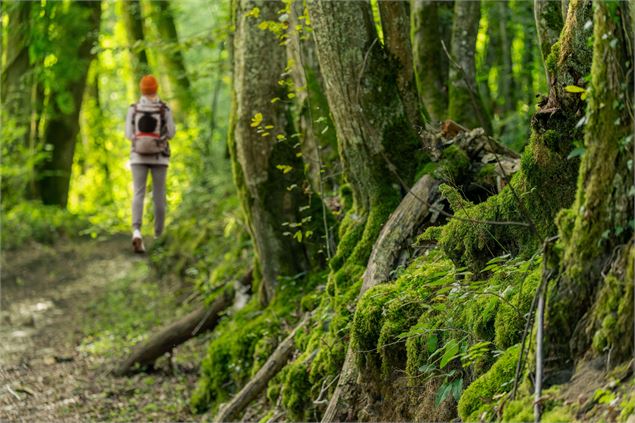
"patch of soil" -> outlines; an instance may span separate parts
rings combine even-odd
[[[206,337],[193,340],[175,350],[173,357],[160,360],[154,373],[136,375],[129,378],[114,377],[111,373],[115,358],[84,352],[81,347],[89,305],[100,298],[112,282],[143,265],[146,257],[132,254],[128,236],[121,235],[104,240],[61,241],[53,246],[31,245],[16,251],[2,252],[2,287],[0,305],[0,421],[84,421],[88,420],[129,421],[191,421],[199,418],[189,413],[188,398],[198,377],[198,364],[205,348]]]

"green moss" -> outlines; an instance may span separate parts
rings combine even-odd
[[[474,421],[478,420],[477,412],[481,411],[481,407],[494,401],[494,396],[501,393],[509,391],[514,377],[516,364],[518,358],[520,346],[518,345],[506,350],[498,359],[489,371],[482,375],[472,383],[468,387],[462,394],[458,404],[458,413],[463,421]]]
[[[462,181],[466,176],[469,171],[471,163],[469,158],[464,150],[453,144],[443,150],[440,164],[443,168],[445,175],[445,179],[451,181]]]
[[[281,391],[282,397],[282,403],[289,417],[293,421],[306,421],[311,419],[307,412],[313,407],[310,393],[312,384],[309,378],[309,373],[306,365],[303,361],[299,359],[286,366],[286,372],[283,386]]]
[[[533,299],[534,294],[541,280],[541,269],[538,265],[535,270],[529,272],[523,283],[524,273],[516,274],[516,278],[510,285],[511,289],[507,290],[504,294],[506,301],[500,303],[495,320],[495,344],[497,348],[504,350],[521,341],[522,334],[526,321],[526,314],[529,310]],[[522,292],[519,291],[522,283]]]
[[[560,55],[560,41],[556,41],[551,47],[551,51],[545,60],[545,66],[550,74],[555,74],[556,70],[558,58]]]
[[[395,296],[396,286],[393,284],[381,284],[367,291],[358,303],[354,317],[351,332],[352,344],[358,352],[357,357],[359,367],[366,368],[376,369],[380,367],[379,354],[377,350],[377,343],[384,320],[385,316],[383,306]]]
[[[216,328],[201,367],[201,374],[196,388],[191,399],[191,406],[194,412],[203,412],[210,409],[214,411],[223,402],[242,387],[245,382],[256,373],[275,348],[277,344],[284,336],[282,332],[283,322],[292,321],[299,307],[300,299],[309,292],[320,282],[320,277],[284,280],[269,305],[262,309],[257,298],[253,298],[244,308],[222,320]]]

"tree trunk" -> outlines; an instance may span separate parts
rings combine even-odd
[[[31,27],[31,11],[33,3],[29,2],[14,2],[6,6],[9,23],[11,29],[7,35],[7,43],[6,64],[2,72],[2,86],[3,125],[7,119],[13,119],[16,126],[26,130],[23,136],[23,145],[28,146],[29,133],[28,129],[31,112],[31,96],[32,74],[30,70],[29,51],[29,42]]]
[[[559,36],[564,24],[560,1],[546,0],[534,0],[534,12],[539,45],[543,60],[546,67],[546,62],[552,47],[558,40]],[[546,70],[548,84],[550,84],[549,77],[549,71]]]
[[[295,146],[297,141],[291,137],[291,122],[286,88],[278,83],[287,63],[285,49],[272,31],[258,29],[261,22],[278,20],[279,5],[269,1],[240,0],[237,5],[234,41],[234,85],[233,89],[234,103],[229,139],[235,180],[254,244],[261,276],[260,297],[262,303],[267,304],[273,295],[280,276],[293,276],[309,269],[309,260],[306,254],[304,240],[309,235],[303,226],[303,220],[312,210],[299,211],[308,201],[302,188],[304,179],[302,161]],[[257,7],[259,11],[258,18],[247,13]]]
[[[413,55],[410,38],[410,20],[407,2],[397,1],[380,1],[378,3],[385,48],[396,72],[397,78],[397,85],[406,114],[412,126],[423,129],[424,125],[423,117],[428,115],[425,108],[419,99],[413,64]]]
[[[633,185],[632,172],[628,167],[633,160],[632,136],[633,120],[633,99],[631,17],[626,2],[598,1],[595,5],[593,59],[584,143],[586,150],[581,160],[576,199],[571,208],[560,215],[559,222],[561,241],[564,247],[561,263],[561,277],[549,300],[548,322],[545,333],[546,338],[547,358],[552,366],[549,372],[550,382],[557,382],[571,373],[574,359],[580,357],[588,350],[593,333],[584,330],[589,325],[596,328],[606,322],[594,323],[591,311],[595,294],[600,286],[619,246],[632,241],[633,229],[629,224],[634,212],[629,192]],[[616,362],[629,357],[633,332],[632,327],[610,329],[622,333],[612,351],[612,360]],[[620,302],[630,287],[630,298],[619,313],[632,313],[632,279],[622,283],[621,294],[615,294],[615,302]],[[601,307],[612,307],[609,302]],[[611,284],[608,278],[603,283]],[[576,4],[572,0],[571,9]]]
[[[335,186],[335,181],[329,180],[327,170],[332,173],[337,171],[339,164],[337,153],[337,141],[334,128],[325,94],[317,57],[316,47],[309,27],[298,18],[304,14],[304,1],[294,1],[290,6],[287,50],[288,62],[293,64],[289,72],[295,87],[294,110],[294,117],[295,125],[301,135],[303,160],[305,164],[307,177],[311,185],[312,190],[323,197],[325,192],[331,192]]]
[[[163,71],[168,77],[170,98],[173,103],[173,109],[181,115],[191,107],[194,100],[191,91],[191,84],[187,72],[183,55],[182,50],[178,45],[179,39],[171,7],[171,1],[149,1],[153,9],[153,14],[161,43],[167,43],[159,51],[160,62],[163,67]]]
[[[135,88],[141,77],[150,72],[149,64],[145,48],[143,44],[145,40],[143,25],[143,18],[140,0],[121,1],[122,15],[125,28],[132,67],[135,78]]]
[[[448,59],[442,47],[442,42],[450,49],[450,41],[443,36],[450,32],[444,28],[451,27],[451,10],[449,10],[448,3],[436,0],[412,0],[411,7],[412,45],[414,66],[419,94],[431,118],[437,121],[442,121],[447,117],[448,97]]]
[[[516,6],[520,8],[523,18],[522,22],[524,26],[523,41],[522,72],[521,71],[525,94],[523,99],[526,104],[530,106],[529,110],[533,112],[533,105],[535,104],[534,83],[533,75],[534,73],[535,53],[536,45],[535,41],[536,35],[536,29],[534,24],[533,9],[533,2],[521,2]]]
[[[410,124],[400,96],[394,72],[378,39],[369,1],[343,2],[328,2],[322,1],[309,4],[320,65],[325,83],[327,96],[336,129],[341,159],[346,177],[352,188],[354,207],[361,222],[371,213],[390,207],[382,220],[386,218],[400,197],[400,193],[391,186],[400,179],[411,184],[417,162],[412,159],[421,145],[419,138]],[[377,236],[380,228],[373,228],[372,240]],[[361,261],[364,265],[370,251],[365,256]]]
[[[500,48],[501,54],[500,58],[501,62],[500,72],[498,80],[499,84],[498,94],[502,99],[502,112],[507,113],[515,110],[515,102],[516,94],[512,63],[512,32],[508,26],[510,21],[510,10],[508,0],[498,1],[493,5],[497,10],[497,18],[494,22],[490,21],[490,24],[497,25],[500,42]]]
[[[444,230],[442,246],[447,255],[460,265],[468,265],[478,271],[489,259],[506,252],[516,253],[540,248],[545,238],[557,234],[554,217],[562,209],[571,206],[574,199],[579,162],[576,158],[567,158],[574,147],[574,141],[580,138],[582,132],[577,124],[584,113],[585,104],[578,93],[567,92],[568,85],[583,85],[582,76],[588,74],[590,69],[591,53],[586,41],[590,33],[584,30],[584,25],[591,17],[591,1],[572,0],[568,18],[562,33],[548,60],[550,76],[549,97],[539,104],[540,108],[532,118],[530,140],[522,155],[521,170],[498,195],[469,209],[472,217],[496,216],[496,220],[505,221],[525,222],[529,226],[512,228],[488,224],[475,226],[468,223],[451,220]],[[470,241],[478,238],[478,243]]]
[[[45,148],[51,148],[51,155],[46,159],[38,170],[39,178],[39,190],[42,200],[46,204],[52,204],[66,207],[67,203],[71,172],[77,135],[79,131],[79,114],[81,107],[88,70],[94,54],[92,50],[98,35],[101,11],[101,1],[88,1],[72,3],[71,7],[77,8],[85,20],[77,24],[87,26],[87,33],[79,45],[77,52],[80,64],[76,74],[76,78],[68,82],[66,86],[53,90],[49,102],[50,108],[47,112],[47,122],[43,137]],[[57,98],[68,93],[72,98],[72,106],[70,110],[66,107],[62,108]]]
[[[480,9],[481,5],[480,1],[455,1],[454,12],[451,49],[450,54],[454,63],[450,63],[449,112],[449,118],[468,128],[482,127],[488,134],[492,133],[490,119],[485,109],[477,88],[475,59],[476,41],[481,13]]]

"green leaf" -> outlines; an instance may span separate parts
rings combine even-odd
[[[293,169],[293,167],[288,165],[276,165],[276,168],[282,171],[284,175],[292,171]]]
[[[431,335],[427,340],[427,347],[428,353],[433,353],[438,347],[438,337],[435,335]]]
[[[565,91],[572,93],[581,93],[585,92],[585,90],[584,88],[573,85],[569,85],[564,87]]]
[[[441,358],[440,364],[440,368],[443,368],[451,361],[456,357],[459,350],[459,345],[456,340],[452,339],[444,347],[445,351]]]
[[[431,373],[435,368],[435,366],[433,364],[427,363],[425,364],[424,364],[418,368],[419,372],[424,373]]]
[[[263,117],[262,113],[256,113],[251,120],[251,127],[255,127],[259,126],[263,119]]]
[[[570,153],[567,157],[567,159],[570,159],[582,156],[585,152],[585,147],[581,146],[582,147],[578,147],[571,151]]]
[[[462,378],[455,380],[452,384],[452,394],[457,401],[460,399],[462,393],[463,387],[463,379]]]
[[[442,385],[441,386],[437,392],[435,400],[435,405],[438,406],[451,394],[452,390],[452,384],[447,382]]]

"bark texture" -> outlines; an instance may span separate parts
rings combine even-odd
[[[411,124],[423,129],[424,123],[423,116],[428,115],[419,99],[414,70],[412,48],[410,38],[410,20],[407,2],[401,2],[384,1],[378,3],[385,48],[397,74],[397,86],[408,118]]]
[[[419,95],[427,110],[432,120],[441,121],[447,117],[448,97],[448,80],[449,64],[447,56],[443,50],[442,43],[449,49],[451,44],[450,37],[452,22],[452,3],[438,0],[411,0],[411,25],[413,60]]]
[[[387,196],[394,198],[394,190],[389,183],[396,180],[395,174],[407,181],[412,181],[415,163],[412,158],[420,145],[418,137],[408,120],[407,113],[400,96],[392,67],[377,37],[369,2],[320,2],[309,3],[320,65],[325,83],[327,97],[336,128],[340,154],[346,177],[351,186],[356,210],[366,215],[375,205],[379,207],[385,202]]]
[[[291,137],[292,124],[286,100],[288,92],[278,82],[285,71],[286,62],[286,50],[273,32],[258,27],[261,22],[278,20],[279,5],[274,2],[242,0],[236,3],[236,27],[233,50],[234,64],[234,105],[229,140],[233,166],[234,176],[256,251],[261,281],[259,289],[261,302],[266,305],[273,295],[280,276],[293,276],[309,269],[309,263],[303,243],[290,236],[301,228],[302,220],[310,210],[300,213],[299,208],[309,203],[301,188],[304,180],[302,161],[294,145],[297,141]],[[259,11],[258,18],[247,13],[257,7]]]
[[[619,256],[617,248],[631,240],[633,231],[628,222],[633,216],[633,203],[627,194],[634,184],[628,163],[633,161],[632,136],[633,120],[632,99],[633,88],[632,72],[633,54],[631,32],[631,18],[627,4],[622,2],[598,1],[595,5],[592,77],[584,141],[586,150],[581,161],[576,198],[572,208],[559,215],[560,236],[564,249],[561,261],[561,280],[551,295],[546,332],[547,361],[552,367],[547,372],[553,382],[567,376],[572,369],[573,359],[581,357],[590,345],[596,328],[611,324],[610,314],[605,310],[616,306],[610,303],[623,301],[625,296],[631,298],[621,307],[618,315],[632,314],[632,280],[622,284],[614,284],[606,274],[624,279],[625,269],[609,271],[612,262],[621,262],[625,268],[628,259],[615,260]],[[612,358],[617,362],[630,356],[633,331],[631,317],[630,328],[616,325],[608,330],[620,340],[611,346]],[[603,303],[592,306],[598,288],[608,286],[612,295],[602,292],[598,299]],[[607,321],[593,322],[599,313],[600,318]]]
[[[32,2],[15,2],[5,6],[7,10],[8,18],[11,29],[7,35],[7,42],[6,63],[2,72],[2,92],[3,120],[10,118],[14,119],[17,126],[27,128],[30,117],[31,103],[30,104],[31,78],[30,65],[28,48],[29,42]],[[25,144],[27,144],[28,136],[28,131],[24,134]]]
[[[551,51],[552,46],[558,41],[559,36],[564,24],[561,3],[560,1],[540,0],[534,0],[534,12],[536,24],[539,45],[543,60],[545,63]],[[547,71],[547,79],[549,82],[549,74]]]
[[[471,129],[481,126],[488,134],[492,133],[491,123],[477,88],[475,59],[476,45],[476,39],[478,32],[481,13],[481,1],[455,1],[450,55],[454,63],[450,63],[449,76],[450,85],[449,90],[449,109],[448,114],[449,118]]]
[[[287,48],[288,61],[290,68],[289,72],[295,88],[294,108],[293,113],[297,132],[301,134],[303,160],[305,165],[307,178],[313,191],[322,195],[326,191],[331,192],[335,186],[334,181],[326,177],[326,170],[331,173],[337,173],[339,166],[337,151],[337,141],[334,127],[330,114],[319,67],[315,43],[309,27],[306,22],[304,2],[295,0],[290,6]]]
[[[44,160],[38,171],[38,184],[42,201],[46,204],[52,204],[66,207],[77,135],[79,131],[79,116],[89,67],[94,55],[92,49],[97,39],[101,13],[101,1],[73,2],[70,7],[77,8],[79,19],[78,25],[85,26],[86,33],[77,48],[78,68],[74,70],[75,78],[68,80],[65,86],[52,90],[49,109],[47,111],[47,121],[43,136],[43,142],[51,152],[51,156]],[[66,96],[70,93],[71,105],[62,107],[63,101],[58,101],[57,97]]]

